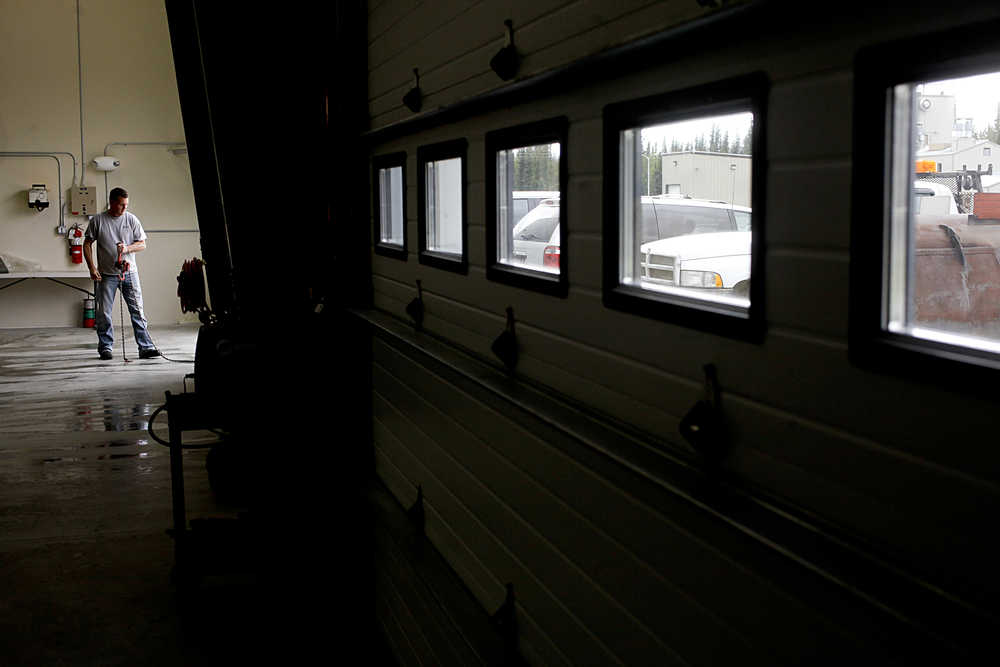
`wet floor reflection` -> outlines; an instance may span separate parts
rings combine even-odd
[[[4,415],[0,428],[10,432],[62,432],[93,431],[116,432],[143,431],[147,429],[150,415],[163,403],[153,403],[143,399],[124,404],[120,398],[107,398],[89,397],[62,401],[49,401],[28,406],[18,405],[17,410]],[[0,402],[0,411],[5,407]]]
[[[104,399],[102,410],[104,430],[116,432],[138,430],[146,430],[148,426],[148,417],[156,407],[141,403],[130,406],[115,406],[110,399]]]
[[[40,469],[39,480],[49,482],[73,482],[90,478],[100,470],[116,473],[125,473],[130,478],[135,479],[166,475],[169,454],[166,448],[152,447],[147,439],[138,439],[134,441],[120,440],[76,445],[72,448],[76,454],[67,456],[51,456],[35,459]],[[132,451],[123,448],[130,447]]]
[[[146,459],[150,457],[149,444],[148,439],[138,439],[134,440],[117,440],[95,443],[86,443],[73,447],[79,450],[100,450],[110,448],[135,448],[141,451],[129,452],[100,453],[95,456],[53,456],[44,458],[40,460],[42,464],[78,462],[89,460],[111,460],[131,458]]]
[[[77,401],[73,409],[78,420],[73,430],[92,431],[102,430],[108,432],[142,431],[148,428],[148,418],[158,406],[142,402],[129,405],[122,405],[119,400],[104,398],[98,406],[89,401]]]
[[[133,453],[119,453],[101,454],[91,457],[84,456],[70,457],[47,457],[40,460],[44,464],[51,463],[79,462],[89,460],[112,460],[132,458],[144,459],[149,458],[149,452],[135,452]]]
[[[168,449],[155,444],[146,434],[150,416],[160,406],[155,397],[144,391],[135,396],[91,395],[18,404],[16,411],[5,413],[0,421],[0,431],[44,433],[91,431],[92,436],[75,442],[54,440],[48,448],[32,457],[32,472],[23,471],[29,477],[36,475],[39,481],[62,483],[66,482],[77,483],[103,470],[135,480],[167,475]],[[166,430],[166,416],[161,419],[160,426]],[[105,437],[97,436],[99,432],[108,433]]]

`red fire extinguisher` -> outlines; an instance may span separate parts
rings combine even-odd
[[[72,262],[78,264],[83,263],[83,254],[82,249],[84,241],[84,235],[83,231],[78,224],[72,226],[67,234],[70,246],[70,254]]]

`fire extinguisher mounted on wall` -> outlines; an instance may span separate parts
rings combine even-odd
[[[70,256],[73,263],[78,264],[83,263],[83,254],[82,249],[84,242],[84,233],[79,224],[75,224],[67,231],[67,236],[69,243]]]

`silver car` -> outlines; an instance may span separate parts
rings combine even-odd
[[[535,207],[516,224],[513,230],[513,260],[529,268],[559,274],[560,241],[559,226],[560,207],[558,200],[544,202]]]
[[[538,206],[542,204],[551,204],[555,202],[557,206],[560,195],[560,191],[515,191],[512,192],[512,218],[511,222],[516,225],[528,214]]]

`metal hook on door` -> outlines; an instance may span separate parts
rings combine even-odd
[[[406,306],[406,313],[413,319],[415,329],[418,331],[422,330],[422,325],[424,317],[425,308],[422,296],[422,291],[421,280],[416,281],[418,295]]]
[[[679,429],[681,434],[703,458],[710,467],[716,466],[726,454],[729,444],[721,407],[721,392],[717,377],[715,364],[708,363],[702,367],[705,376],[704,397],[692,407],[680,422]]]
[[[491,347],[494,354],[501,360],[508,371],[512,371],[516,365],[518,360],[518,346],[515,331],[515,320],[512,306],[508,306],[506,310],[507,318],[505,330],[496,338]]]
[[[402,99],[405,106],[415,113],[420,111],[422,104],[422,92],[419,87],[419,77],[418,68],[414,68],[413,71],[415,78],[415,82],[414,87],[407,92]]]

